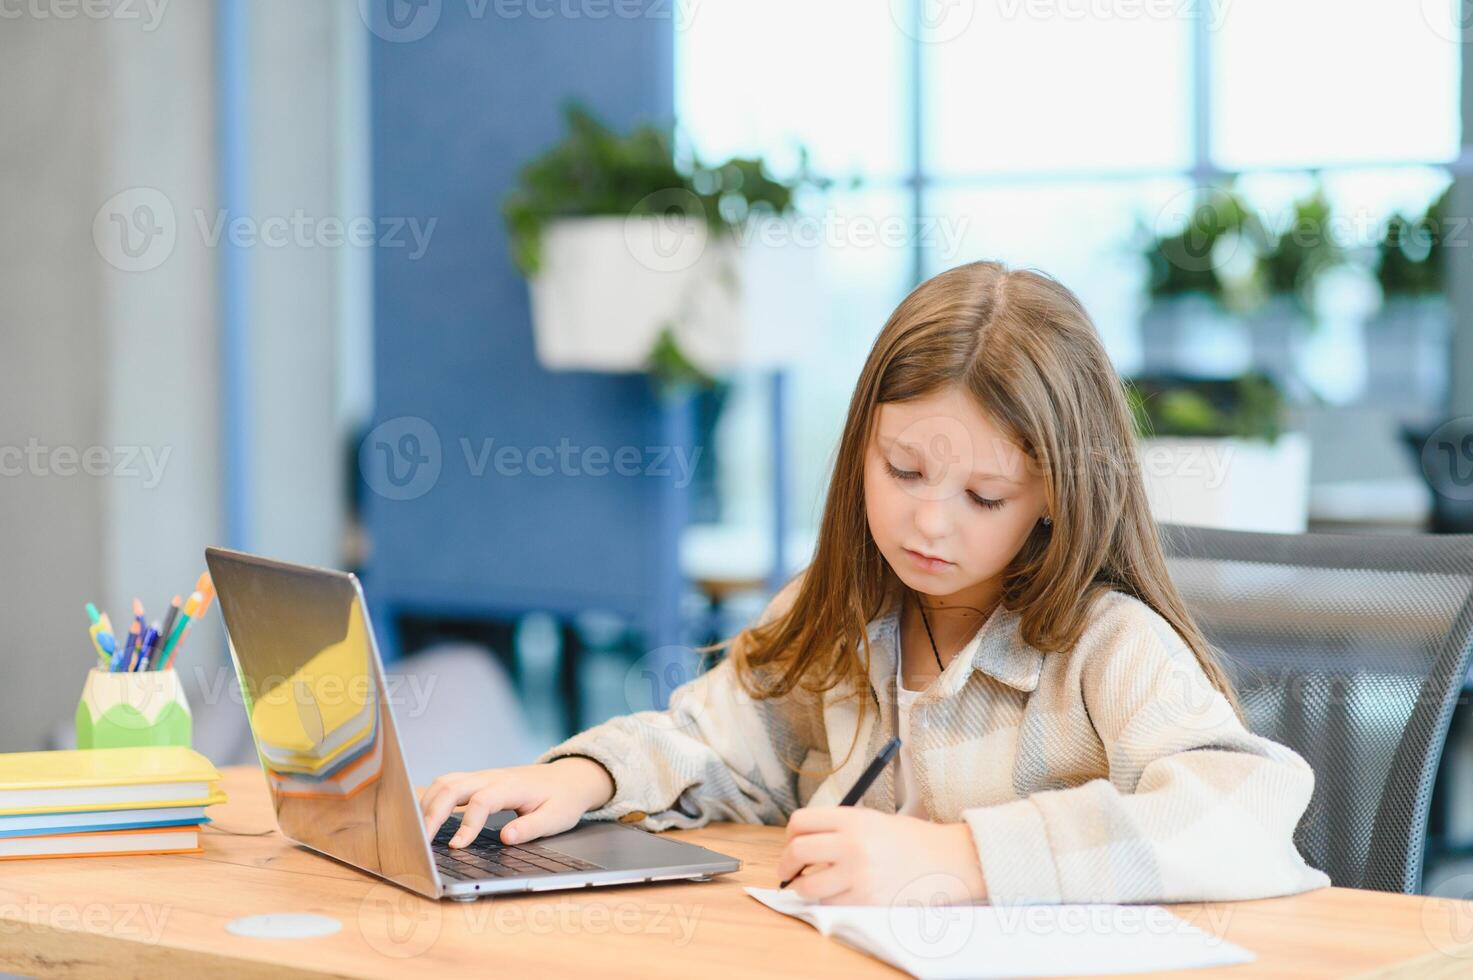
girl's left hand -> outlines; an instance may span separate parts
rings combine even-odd
[[[921,901],[963,904],[986,900],[987,889],[970,828],[965,823],[939,824],[909,816],[889,814],[858,806],[803,807],[794,811],[787,825],[787,843],[778,863],[778,881],[785,881],[805,866],[809,868],[787,887],[804,898],[828,904],[885,904],[895,901],[909,886],[924,888],[924,895],[913,896]]]

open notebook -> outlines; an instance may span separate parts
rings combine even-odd
[[[746,893],[778,912],[799,918],[829,936],[924,980],[951,978],[1039,977],[1066,974],[1096,975],[1184,969],[1250,962],[1255,956],[1243,948],[1188,923],[1159,905],[1104,905],[928,906],[916,903],[887,906],[844,906],[810,903],[791,891],[746,887]]]

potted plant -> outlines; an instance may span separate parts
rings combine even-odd
[[[1209,379],[1170,375],[1139,376],[1126,383],[1138,435],[1140,463],[1153,515],[1160,521],[1212,527],[1291,533],[1304,532],[1308,522],[1310,444],[1304,433],[1284,431],[1284,396],[1271,376],[1254,371],[1235,378]]]
[[[808,174],[806,154],[798,178],[786,182],[770,175],[762,159],[734,158],[717,165],[676,163],[673,129],[645,124],[625,134],[613,132],[576,101],[564,106],[567,133],[559,143],[525,165],[502,206],[514,261],[528,278],[537,357],[549,369],[647,373],[661,391],[713,386],[716,374],[729,369],[779,366],[797,354],[805,325],[821,315],[815,283],[820,250],[784,231],[782,221],[796,214],[794,195],[802,186],[825,186]]]
[[[1298,390],[1300,386],[1295,363],[1307,335],[1316,325],[1316,289],[1321,275],[1346,261],[1345,250],[1331,235],[1331,207],[1321,188],[1317,186],[1313,192],[1295,202],[1289,227],[1276,231],[1263,228],[1254,272],[1245,288],[1253,309],[1246,319],[1254,369],[1274,376],[1282,386]]]
[[[1147,303],[1140,322],[1144,370],[1148,372],[1194,371],[1220,369],[1220,365],[1196,363],[1218,347],[1213,338],[1232,329],[1229,316],[1236,298],[1224,269],[1251,252],[1256,235],[1255,219],[1230,183],[1194,189],[1173,199],[1148,228],[1138,222],[1139,253],[1145,262]]]
[[[1382,295],[1381,307],[1363,324],[1368,366],[1366,400],[1375,404],[1420,408],[1424,414],[1441,410],[1446,396],[1451,312],[1445,293],[1445,239],[1449,191],[1445,191],[1419,216],[1410,218],[1399,213],[1392,214],[1377,245],[1376,272]]]

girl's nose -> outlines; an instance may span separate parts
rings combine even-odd
[[[916,503],[915,522],[917,530],[927,541],[939,540],[945,537],[951,529],[950,504],[950,498],[934,500],[921,500]]]

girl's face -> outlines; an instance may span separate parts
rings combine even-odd
[[[1044,479],[1028,456],[1006,438],[963,388],[954,387],[919,398],[879,405],[865,462],[864,487],[868,525],[879,549],[901,580],[918,592],[966,605],[989,603],[996,597],[1001,575],[1046,511]]]

